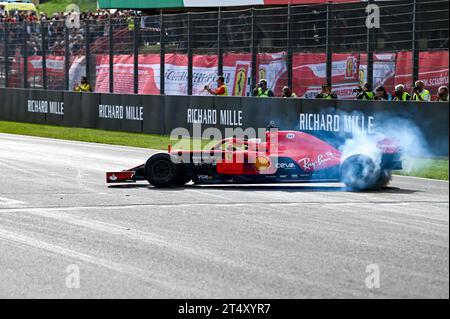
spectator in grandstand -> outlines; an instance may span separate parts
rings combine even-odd
[[[376,88],[376,94],[374,98],[376,100],[383,100],[390,101],[392,100],[392,96],[388,93],[387,92],[383,86],[380,86]]]
[[[261,79],[258,85],[258,87],[253,90],[253,96],[264,98],[270,97],[274,97],[274,94],[272,90],[268,88],[267,84],[267,80],[263,79]]]
[[[207,92],[213,95],[220,96],[228,96],[228,89],[226,85],[225,84],[225,79],[223,76],[219,76],[216,81],[217,83],[217,89],[215,90],[213,90],[207,85],[204,87]]]
[[[292,89],[287,86],[284,86],[282,92],[282,97],[285,98],[295,98],[299,97],[292,91]]]
[[[431,96],[430,92],[426,89],[425,88],[424,82],[419,80],[415,82],[415,86],[413,88],[413,95],[412,100],[415,101],[423,101],[430,102],[431,100]]]
[[[393,100],[396,101],[408,101],[412,98],[411,97],[409,93],[405,91],[405,88],[403,84],[398,84],[395,88]]]
[[[436,100],[436,102],[449,102],[449,88],[445,86],[440,86],[438,90],[438,94]]]
[[[356,93],[357,93],[356,99],[361,100],[373,100],[375,95],[372,90],[372,86],[370,83],[366,82],[365,82],[362,87],[360,86],[354,89],[353,92]]]
[[[318,94],[316,95],[316,99],[337,99],[337,94],[334,92],[332,92],[332,88],[330,83],[328,82],[322,85],[322,91]]]
[[[79,85],[75,85],[74,90],[74,91],[79,92],[91,92],[93,91],[86,77],[82,75],[81,80]]]

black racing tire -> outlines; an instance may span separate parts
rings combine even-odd
[[[341,180],[349,189],[358,191],[371,189],[375,187],[379,179],[380,175],[380,170],[375,163],[369,156],[359,154],[348,157],[342,164],[340,170]]]
[[[377,181],[373,188],[376,189],[381,189],[387,187],[390,182],[392,178],[392,171],[390,170],[385,169],[381,171]]]
[[[186,172],[184,168],[180,167],[179,166],[178,174],[175,181],[175,185],[180,186],[182,186],[188,183],[192,180],[192,177],[188,174]]]
[[[144,168],[145,176],[148,182],[155,187],[160,188],[166,188],[170,187],[176,183],[178,174],[178,166],[173,163],[169,154],[165,153],[159,153],[150,157],[147,161]]]

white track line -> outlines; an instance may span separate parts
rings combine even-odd
[[[109,260],[89,255],[56,245],[52,244],[0,228],[0,239],[10,241],[46,251],[66,257],[75,259],[98,266],[139,279],[148,283],[169,289],[175,291],[186,290],[193,290],[193,286],[187,287],[183,287],[178,284],[169,284],[166,276],[158,276],[162,278],[155,278],[155,273],[150,274],[150,273],[139,268],[114,262]]]

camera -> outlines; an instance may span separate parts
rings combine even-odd
[[[354,93],[360,93],[364,90],[360,87],[356,87],[358,88],[355,88],[351,91]]]
[[[414,92],[418,92],[420,89],[420,87],[414,86],[412,88]]]

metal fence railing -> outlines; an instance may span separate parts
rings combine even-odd
[[[224,74],[233,95],[248,95],[261,77],[267,78],[277,97],[284,84],[293,87],[301,97],[312,97],[325,81],[332,83],[343,99],[351,97],[351,88],[363,81],[391,88],[399,82],[409,87],[422,76],[429,77],[428,83],[432,88],[448,83],[448,22],[449,0],[435,0],[400,1],[314,4],[229,11],[192,12],[175,14],[165,13],[154,15],[113,15],[81,19],[80,27],[73,27],[64,20],[49,20],[33,22],[0,22],[0,86],[7,87],[70,90],[82,75],[86,75],[97,92],[204,95],[203,87],[214,82],[214,75]],[[367,28],[368,17],[367,5],[374,3],[379,7],[380,28]]]

